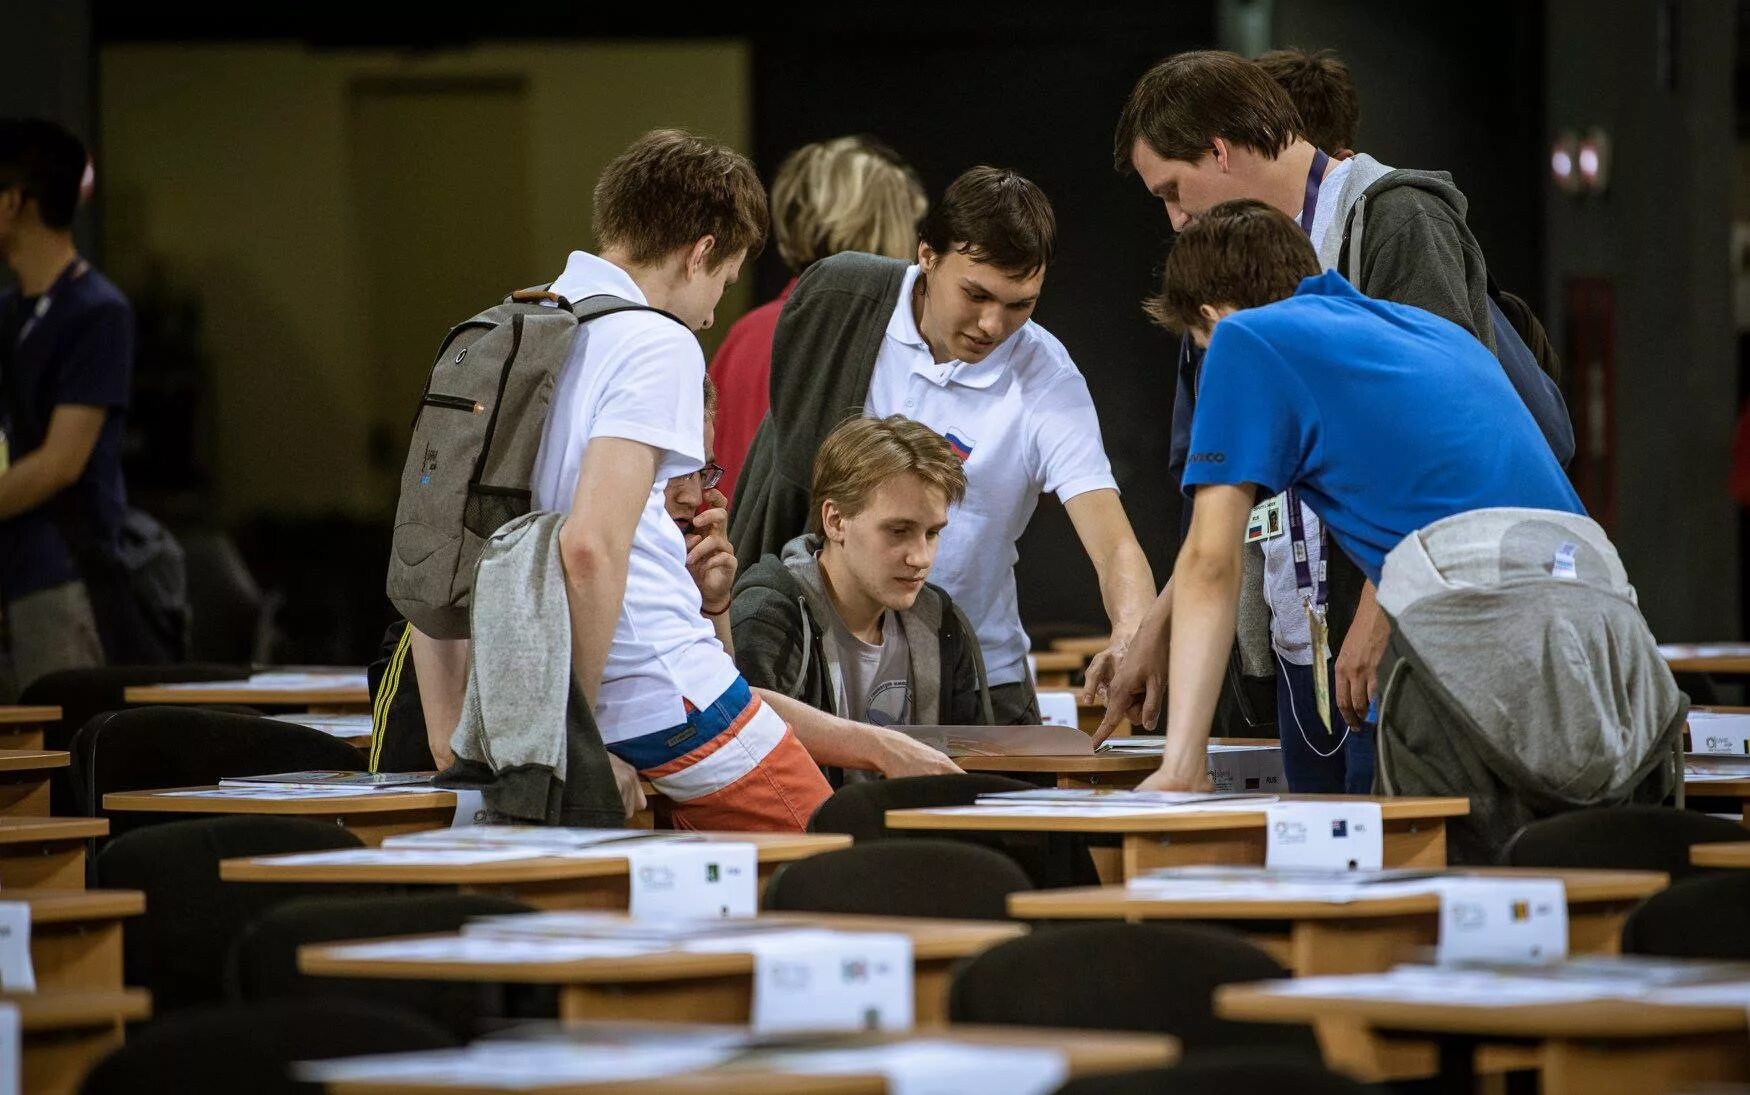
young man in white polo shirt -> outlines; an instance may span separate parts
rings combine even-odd
[[[715,634],[713,622],[730,604],[706,604],[688,568],[684,535],[664,508],[667,482],[704,466],[703,353],[692,332],[710,326],[723,290],[765,238],[766,197],[750,162],[725,146],[675,131],[658,130],[643,136],[605,170],[594,192],[594,218],[602,254],[574,252],[550,291],[572,301],[606,293],[654,309],[608,315],[581,328],[556,384],[531,484],[535,509],[569,513],[559,538],[572,622],[574,680],[588,697],[629,803],[637,799],[635,770],[672,800],[677,829],[801,829],[831,791],[801,738],[817,742],[823,763],[868,763],[893,775],[953,768],[900,734],[828,720],[784,699],[770,704],[749,689]],[[444,695],[456,695],[454,672],[428,674],[423,659],[418,666],[422,689],[444,681]],[[794,731],[787,723],[783,707],[800,708]]]
[[[974,622],[987,670],[997,723],[1039,722],[1027,661],[1028,640],[1019,618],[1014,570],[1016,545],[1044,491],[1059,495],[1097,572],[1114,643],[1102,660],[1121,653],[1155,595],[1152,574],[1120,503],[1087,385],[1062,344],[1031,320],[1055,246],[1055,218],[1039,187],[1011,171],[978,166],[956,180],[923,222],[916,266],[856,253],[821,260],[802,277],[781,315],[774,344],[772,412],[749,458],[746,484],[737,496],[732,535],[744,566],[779,549],[807,524],[810,469],[821,440],[846,417],[904,415],[943,434],[965,465],[968,490],[944,532],[932,576]]]

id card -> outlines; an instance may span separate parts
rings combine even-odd
[[[1243,542],[1249,544],[1278,537],[1286,533],[1284,494],[1278,494],[1255,506],[1251,512]]]

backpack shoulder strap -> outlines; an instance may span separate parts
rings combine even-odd
[[[561,297],[554,297],[561,307],[567,308],[581,325],[602,317],[625,312],[640,311],[651,312],[669,319],[685,328],[686,324],[678,317],[664,310],[647,305],[639,304],[611,294],[597,294],[584,299],[574,304],[567,302]]]

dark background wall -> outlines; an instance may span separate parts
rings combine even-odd
[[[4,10],[5,33],[0,33],[0,116],[40,115],[59,119],[91,143],[96,143],[94,100],[96,76],[90,5],[82,0],[58,2],[27,2],[7,5]],[[95,255],[96,217],[84,217],[75,230],[83,251]],[[10,273],[0,266],[0,283],[10,283]]]

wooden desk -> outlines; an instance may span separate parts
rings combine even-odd
[[[230,681],[191,686],[137,686],[124,689],[124,701],[131,705],[168,705],[173,706],[236,705],[258,707],[297,708],[317,713],[368,713],[371,708],[371,697],[366,687],[300,688],[278,688],[249,686],[245,681]]]
[[[1110,634],[1101,636],[1081,636],[1055,639],[1049,645],[1050,650],[1054,652],[1073,654],[1089,660],[1107,649],[1111,643]]]
[[[0,900],[9,899],[11,891],[41,888],[83,889],[86,883],[86,841],[107,835],[110,827],[107,819],[0,817]]]
[[[1064,788],[1132,788],[1160,767],[1160,755],[1097,754],[1074,756],[961,756],[952,758],[966,772],[992,772],[1005,774],[1052,775],[1056,786]]]
[[[1655,1005],[1644,1001],[1603,1000],[1555,1004],[1475,1006],[1415,1003],[1394,999],[1361,1000],[1319,996],[1282,997],[1254,986],[1230,985],[1215,990],[1215,1012],[1228,1019],[1283,1023],[1318,1023],[1328,1067],[1352,1072],[1348,1050],[1327,1041],[1327,1029],[1342,1029],[1354,1037],[1353,1046],[1370,1043],[1383,1050],[1421,1048],[1432,1035],[1441,1045],[1442,1072],[1454,1063],[1468,1060],[1478,1041],[1529,1042],[1542,1074],[1541,1095],[1590,1095],[1601,1092],[1675,1092],[1704,1081],[1750,1079],[1750,1039],[1746,1038],[1746,1011],[1741,1007]]]
[[[1750,841],[1697,844],[1691,847],[1691,862],[1698,867],[1743,869],[1750,868]]]
[[[38,991],[110,991],[122,988],[122,920],[145,912],[145,896],[137,891],[113,890],[38,890],[11,892],[0,892],[0,901],[28,903],[31,911],[31,955]]]
[[[559,985],[559,1015],[562,1020],[645,1020],[741,1024],[750,1022],[755,961],[751,953],[694,953],[678,950],[645,955],[542,962],[412,961],[337,957],[335,943],[299,947],[299,969],[310,975],[411,980],[529,983]],[[946,1023],[949,979],[955,963],[1027,932],[1024,925],[1013,923],[802,913],[761,915],[803,927],[907,934],[912,939],[914,966],[914,1017],[919,1026]]]
[[[1174,899],[1158,891],[1108,887],[1021,892],[1009,897],[1010,914],[1020,919],[1090,919],[1223,921],[1241,930],[1299,976],[1382,972],[1439,941],[1440,898],[1434,893],[1362,899],[1347,903],[1247,899],[1228,902]],[[1500,868],[1462,870],[1452,874],[1559,878],[1566,886],[1569,909],[1569,947],[1573,954],[1617,954],[1623,921],[1640,900],[1666,887],[1669,878],[1661,872]]]
[[[1166,1036],[1053,1029],[957,1025],[950,1028],[911,1034],[864,1035],[855,1044],[916,1040],[951,1041],[992,1048],[1042,1048],[1063,1053],[1072,1077],[1164,1067],[1178,1058],[1176,1041]],[[779,1070],[756,1057],[699,1071],[651,1080],[568,1084],[515,1089],[527,1095],[888,1095],[887,1083],[879,1076],[812,1076]],[[509,1089],[440,1087],[404,1082],[331,1084],[328,1095],[509,1095]]]
[[[1720,676],[1739,676],[1750,675],[1750,643],[1710,643],[1706,644],[1661,644],[1658,649],[1673,673],[1693,673]]]
[[[1238,810],[1131,813],[1104,809],[1096,816],[1053,817],[1032,815],[1020,816],[1012,808],[996,807],[961,813],[957,808],[889,810],[885,822],[892,829],[971,831],[1063,832],[1116,834],[1122,838],[1120,876],[1110,881],[1122,881],[1156,867],[1198,864],[1263,864],[1266,850],[1265,804],[1254,810]],[[1381,802],[1384,825],[1384,865],[1390,867],[1446,867],[1445,820],[1469,813],[1469,799],[1404,797],[1369,799],[1364,796],[1316,796],[1326,801],[1348,798]],[[1295,801],[1295,796],[1283,796],[1281,801]]]
[[[541,909],[589,909],[626,910],[629,905],[628,863],[624,858],[586,859],[542,858],[463,866],[305,866],[276,863],[281,857],[227,859],[220,864],[220,876],[224,881],[340,884],[447,885],[464,892],[506,895]],[[782,864],[850,846],[853,840],[845,834],[749,833],[699,833],[706,839],[756,844],[761,889]]]
[[[124,1024],[150,1017],[150,996],[144,989],[118,989],[97,992],[43,991],[33,994],[0,994],[0,1001],[18,1007],[23,1040],[22,1091],[35,1095],[73,1095],[85,1075],[94,1064],[124,1042]]]
[[[1030,654],[1035,674],[1035,688],[1060,690],[1070,687],[1072,674],[1081,672],[1088,659],[1078,654],[1047,651]]]
[[[211,790],[215,787],[108,793],[103,797],[103,809],[110,813],[140,812],[185,815],[267,815],[304,817],[319,820],[330,820],[354,833],[368,846],[377,846],[385,837],[449,826],[454,816],[457,798],[450,791],[402,792],[375,792],[343,797],[283,800],[170,797],[167,790]]]
[[[0,706],[0,747],[15,749],[42,749],[44,745],[44,728],[50,724],[59,723],[62,717],[61,708],[54,706]]]
[[[1750,778],[1726,780],[1703,780],[1685,779],[1685,798],[1717,798],[1738,800],[1740,815],[1744,824],[1750,825]]]
[[[0,815],[20,817],[46,817],[51,813],[49,780],[55,771],[69,767],[70,754],[64,751],[52,751],[37,749],[0,749]]]

